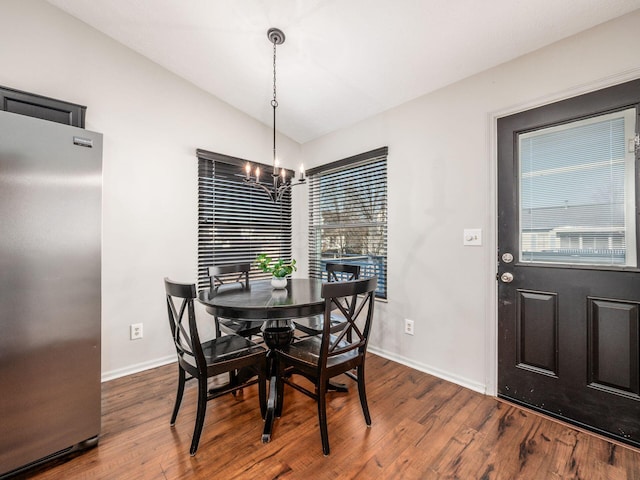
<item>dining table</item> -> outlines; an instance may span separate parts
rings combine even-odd
[[[295,318],[319,315],[324,313],[324,300],[321,295],[323,280],[304,278],[287,279],[286,288],[273,288],[269,280],[252,281],[248,289],[234,288],[219,291],[214,294],[208,289],[201,290],[198,294],[198,300],[211,315],[221,318],[239,319],[247,321],[262,322],[262,334],[265,344],[269,348],[268,359],[270,366],[270,379],[267,406],[262,442],[270,442],[276,415],[281,409],[282,399],[278,397],[277,382],[281,381],[278,375],[277,358],[273,350],[286,346],[292,341],[295,328]]]

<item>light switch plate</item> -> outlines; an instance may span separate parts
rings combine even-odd
[[[463,244],[466,246],[482,246],[482,229],[475,228],[473,229],[464,229]]]

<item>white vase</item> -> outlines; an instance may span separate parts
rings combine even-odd
[[[272,277],[271,282],[272,287],[275,289],[282,289],[286,288],[287,284],[287,280],[286,277],[278,278],[280,277]]]

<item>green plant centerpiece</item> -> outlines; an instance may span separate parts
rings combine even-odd
[[[297,270],[296,264],[296,260],[292,259],[290,262],[286,262],[282,259],[274,260],[266,254],[259,254],[256,258],[255,262],[262,271],[266,273],[271,273],[272,277],[271,283],[274,288],[286,288],[286,277]]]

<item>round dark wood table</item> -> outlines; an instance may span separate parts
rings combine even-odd
[[[289,279],[285,289],[274,289],[269,280],[251,282],[249,290],[233,289],[223,290],[211,298],[209,290],[202,290],[199,294],[199,300],[212,315],[225,318],[232,318],[261,321],[305,317],[323,313],[324,305],[324,300],[321,296],[322,279]]]
[[[289,279],[285,289],[274,289],[269,280],[250,282],[250,289],[231,288],[222,290],[212,297],[209,290],[201,290],[198,295],[199,302],[204,305],[207,312],[217,317],[239,319],[263,322],[262,330],[265,343],[271,350],[284,346],[291,341],[295,327],[291,319],[316,315],[324,313],[324,300],[321,296],[322,280],[316,279]],[[262,437],[263,442],[270,442],[276,410],[282,399],[277,398],[276,384],[279,380],[277,374],[277,366],[273,364],[275,360],[275,355],[269,355],[271,366],[271,377],[264,429]]]

